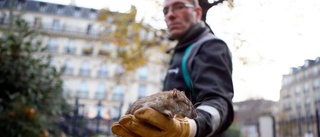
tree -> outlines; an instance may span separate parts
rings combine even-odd
[[[47,136],[51,135],[56,136],[61,133],[57,127],[56,129],[57,124],[60,120],[60,116],[61,112],[64,108],[65,101],[62,96],[62,82],[60,78],[60,73],[55,68],[50,66],[50,56],[43,54],[41,46],[41,37],[37,36],[37,31],[29,28],[28,23],[19,16],[13,16],[12,11],[10,11],[10,25],[4,24],[0,24],[0,31],[2,35],[0,39],[0,119],[0,133],[9,137],[26,136],[24,137]]]
[[[98,20],[105,30],[105,34],[102,34],[102,39],[107,42],[112,43],[116,45],[116,52],[108,54],[108,59],[112,61],[120,64],[124,70],[124,73],[132,71],[146,64],[150,55],[149,49],[156,48],[164,53],[166,48],[168,45],[168,40],[166,40],[166,36],[164,30],[158,30],[149,25],[144,23],[143,20],[139,21],[136,21],[136,15],[137,11],[135,7],[131,7],[130,11],[127,13],[112,12],[107,9],[103,9],[100,11]]]

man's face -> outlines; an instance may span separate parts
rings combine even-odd
[[[163,10],[165,18],[165,21],[167,25],[168,29],[169,32],[172,37],[177,39],[181,38],[182,35],[185,34],[190,27],[195,24],[201,15],[200,11],[202,10],[198,7],[194,7],[196,6],[194,5],[187,0],[165,0],[164,3],[164,8]]]

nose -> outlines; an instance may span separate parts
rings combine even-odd
[[[168,11],[165,15],[165,18],[172,18],[175,14],[172,9],[168,9]]]
[[[188,114],[189,118],[194,119],[198,116],[197,115],[196,111],[190,111],[189,116]]]

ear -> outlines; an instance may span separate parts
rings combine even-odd
[[[177,92],[179,91],[177,89],[173,89],[172,96],[174,99],[178,97],[177,93],[178,94]]]
[[[196,13],[196,16],[197,20],[201,20],[202,14],[202,8],[199,6],[198,5],[195,9]]]
[[[182,94],[186,96],[186,95],[185,91],[181,91]]]

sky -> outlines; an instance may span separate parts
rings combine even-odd
[[[303,65],[306,59],[315,59],[320,56],[320,41],[318,32],[320,32],[320,0],[314,0],[303,1],[299,0],[283,0],[279,1],[263,0],[235,0],[235,6],[232,10],[227,5],[227,3],[221,4],[210,9],[207,16],[207,21],[217,36],[225,40],[229,47],[233,55],[233,71],[235,95],[233,100],[234,102],[241,101],[248,99],[259,99],[261,98],[278,102],[280,94],[282,76],[289,73],[291,67],[298,67]],[[150,0],[75,0],[76,4],[81,7],[93,8],[98,9],[105,8],[109,8],[110,10],[124,12],[128,11],[131,5],[135,5],[138,11],[137,15],[139,19],[144,18],[144,20],[157,27],[165,28],[165,24],[162,20],[163,18],[161,8],[158,7]],[[65,4],[69,4],[70,0],[40,0],[42,1]],[[238,57],[248,57],[250,62],[248,65],[243,65],[238,59]],[[236,51],[235,45],[239,45],[239,39],[245,41],[240,49]]]

